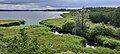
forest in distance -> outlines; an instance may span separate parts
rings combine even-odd
[[[49,9],[37,10],[9,10],[1,9],[0,11],[67,11],[76,10],[74,9],[68,9],[63,8],[59,9]]]
[[[91,7],[89,8],[83,8],[79,9],[69,10],[71,12],[61,14],[62,18],[48,19],[44,20],[39,22],[39,25],[20,26],[16,26],[16,23],[20,25],[20,24],[24,24],[26,22],[23,20],[0,20],[0,54],[119,54],[120,52],[120,14],[120,7],[115,8],[111,7],[97,7],[91,8]],[[12,22],[12,26],[11,24]]]

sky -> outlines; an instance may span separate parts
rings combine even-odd
[[[80,8],[84,6],[87,7],[116,7],[120,6],[120,0],[0,0],[0,9],[10,9],[14,10],[12,9],[17,10],[15,9],[20,10],[22,9],[27,10],[34,10],[43,9],[47,9],[62,8]]]

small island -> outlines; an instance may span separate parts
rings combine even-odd
[[[15,26],[18,25],[25,24],[25,21],[23,20],[0,20],[0,26],[3,27]]]

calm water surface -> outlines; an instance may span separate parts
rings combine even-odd
[[[47,19],[57,18],[61,18],[60,14],[65,13],[69,13],[67,12],[52,12],[46,11],[48,12],[40,11],[0,11],[0,20],[25,20],[26,22],[25,26],[26,25],[39,24],[40,21]]]

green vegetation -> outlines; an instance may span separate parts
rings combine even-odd
[[[52,54],[59,53],[57,54],[62,53],[72,53],[77,54],[77,53],[79,54],[84,53],[93,54],[97,54],[95,53],[99,54],[103,53],[104,54],[116,54],[120,52],[116,50],[107,49],[109,48],[97,47],[96,49],[86,48],[84,47],[86,42],[87,41],[83,38],[75,35],[66,34],[62,35],[55,35],[53,32],[52,33],[50,28],[43,25],[33,25],[31,26],[23,26],[7,27],[1,27],[0,30],[1,30],[0,33],[1,34],[0,37],[1,37],[0,42],[0,53],[3,54],[20,54],[18,53],[23,54],[33,54],[31,53],[36,54]]]
[[[0,20],[0,26],[5,26],[5,27],[9,26],[13,26],[23,24],[25,24],[25,21],[23,20]]]
[[[73,18],[59,18],[55,19],[49,19],[41,21],[40,24],[49,25],[62,28],[62,27],[66,22],[73,21]]]
[[[100,23],[96,24],[90,24],[90,26],[88,30],[87,31],[87,37],[90,38],[95,38],[95,36],[100,35],[110,36],[115,38],[116,37],[117,37],[116,33],[120,32],[118,31],[117,30],[117,29],[110,25],[106,25],[103,23]]]
[[[0,54],[119,54],[120,52],[120,29],[119,24],[120,26],[119,19],[119,8],[88,8],[86,9],[82,9],[70,11],[70,13],[67,13],[60,15],[64,18],[50,19],[44,20],[40,22],[39,21],[40,25],[22,26],[4,27],[0,27]],[[13,20],[3,21],[5,20],[1,21],[0,20],[1,24],[10,24],[6,22],[17,22]],[[86,44],[90,45],[95,46],[95,48],[89,47],[88,48]],[[64,34],[60,35],[53,32],[59,32]],[[90,13],[86,10],[90,9]],[[20,21],[18,20],[19,24],[23,21]]]
[[[119,23],[120,19],[120,16],[119,18],[120,14],[120,8],[92,8],[94,9],[89,9],[91,10],[90,17],[91,21],[94,23],[99,23],[103,22],[107,24],[110,24],[116,27],[120,27],[120,21]]]
[[[75,25],[72,30],[72,33],[76,35],[82,36],[86,36],[87,27],[87,23],[86,23],[88,20],[89,16],[88,13],[89,15],[89,10],[87,10],[84,8],[82,9],[77,11],[75,15],[75,20],[74,18],[75,24],[74,22]]]
[[[119,48],[117,44],[119,44],[119,40],[116,40],[120,38],[120,30],[119,25],[120,23],[118,22],[119,20],[119,8],[86,8],[90,10],[90,12],[89,19],[86,20],[88,21],[83,21],[81,20],[79,21],[80,18],[83,18],[84,19],[88,17],[83,16],[85,17],[83,17],[81,16],[85,14],[83,14],[80,16],[78,15],[82,14],[80,12],[76,14],[76,11],[70,11],[70,13],[66,13],[61,15],[65,18],[60,18],[60,20],[58,19],[45,20],[39,23],[42,24],[43,24],[49,27],[57,29],[55,30],[58,31],[62,30],[62,33],[66,33],[65,34],[69,33],[73,35],[77,35],[81,37],[84,37],[87,41],[88,43],[89,41],[90,45],[92,45],[96,46],[96,48],[95,53],[94,50],[92,49],[88,50],[89,52],[86,52],[87,50],[84,50],[84,52],[90,54],[94,54],[96,53],[97,54],[101,53],[100,51],[104,51],[102,53],[104,54],[119,54]],[[83,34],[84,33],[80,31],[83,29],[79,29],[80,28],[82,28],[80,27],[84,25],[79,23],[84,22],[86,23],[86,28],[88,28],[83,30],[87,30],[86,31],[84,36]],[[105,48],[107,48],[106,50],[108,50],[108,52],[106,52],[105,51],[104,52]],[[75,24],[75,23],[78,24],[79,27],[76,26]],[[76,18],[77,15],[77,20],[73,20]],[[104,42],[102,38],[106,38],[104,40]],[[98,40],[98,37],[102,37],[100,38]],[[103,35],[103,37],[99,36],[102,35]],[[111,50],[111,52],[112,53],[107,53],[110,52]],[[84,49],[82,48],[83,49],[79,51],[81,51]],[[110,39],[108,38],[109,36],[110,38]],[[81,8],[80,11],[82,10]],[[96,51],[98,50],[99,52]],[[78,27],[76,28],[74,27]],[[83,28],[85,28],[84,26]],[[91,51],[89,50],[91,50],[93,50]],[[111,49],[112,50],[113,50],[112,52]],[[61,29],[58,29],[59,28]]]
[[[63,17],[66,18],[73,18],[73,16],[69,13],[64,13],[60,15]]]
[[[29,53],[33,53],[37,54],[38,53],[47,54],[45,53],[49,54],[58,53],[66,51],[68,51],[68,50],[73,52],[76,53],[77,53],[79,48],[81,47],[85,47],[84,46],[86,42],[86,40],[84,38],[73,35],[66,34],[62,35],[55,35],[52,31],[51,33],[51,29],[43,25],[34,25],[30,26],[24,26],[8,27],[1,27],[0,30],[0,35],[1,39],[0,40],[0,53],[9,53],[13,54],[11,53],[18,54]]]
[[[100,43],[98,44],[100,45],[104,45],[102,46],[107,47],[113,49],[120,50],[120,40],[115,39],[110,37],[102,36],[97,36],[96,38],[96,42]]]

